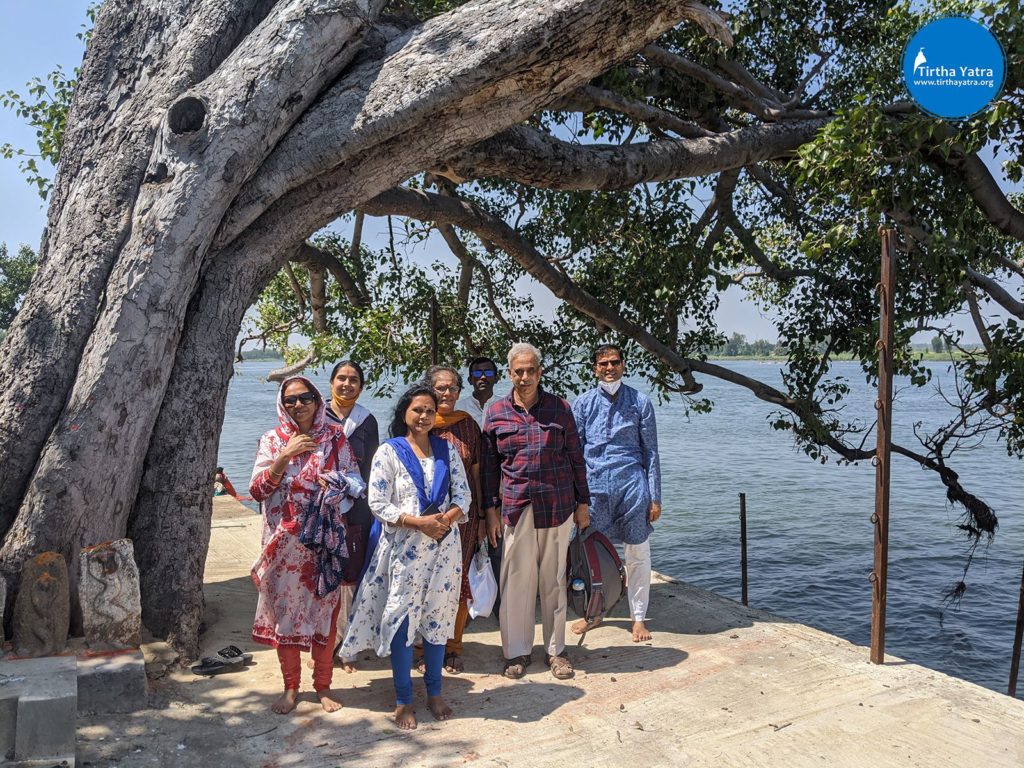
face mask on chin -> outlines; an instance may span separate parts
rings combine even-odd
[[[598,381],[600,388],[609,395],[614,397],[621,385],[621,379],[612,382]]]

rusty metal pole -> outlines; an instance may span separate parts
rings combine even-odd
[[[881,277],[878,287],[880,311],[879,339],[876,345],[879,355],[878,395],[875,405],[877,412],[877,446],[874,461],[876,472],[875,495],[875,510],[871,517],[874,528],[874,567],[869,579],[872,584],[872,610],[870,660],[877,665],[884,662],[886,614],[891,445],[893,357],[895,300],[895,235],[893,230],[882,228],[881,233]]]
[[[744,606],[748,606],[748,585],[747,562],[747,542],[746,519],[746,504],[745,493],[739,493],[740,507],[740,528],[741,550],[741,601]]]
[[[438,344],[439,322],[439,308],[436,295],[431,295],[430,314],[431,340],[430,353],[431,365],[438,365]]]
[[[1008,693],[1011,696],[1016,696],[1017,683],[1019,670],[1022,647],[1022,640],[1024,640],[1024,569],[1022,569],[1022,577],[1021,582],[1014,643],[1011,659],[1010,680],[1009,678]]]

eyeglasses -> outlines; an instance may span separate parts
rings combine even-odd
[[[456,385],[452,384],[453,385],[435,385],[433,388],[436,393],[459,392],[460,388]]]
[[[597,367],[617,367],[622,364],[622,359],[610,359],[596,362],[595,365]]]
[[[298,395],[285,396],[283,399],[284,406],[293,407],[300,402],[304,405],[308,405],[316,400],[316,395],[310,392],[306,392]]]
[[[481,371],[469,371],[469,378],[474,379],[478,379],[486,377],[487,379],[496,378],[497,374],[495,370],[489,370]]]

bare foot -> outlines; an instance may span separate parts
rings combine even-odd
[[[412,705],[400,705],[396,706],[395,715],[395,721],[397,726],[403,730],[413,730],[417,728],[418,723]]]
[[[581,619],[573,623],[571,627],[572,634],[580,635],[599,626],[602,622],[602,618],[597,618],[593,623],[588,626],[586,619]]]
[[[298,693],[298,689],[286,689],[276,702],[272,706],[272,712],[279,714],[287,714],[295,709]]]
[[[340,668],[349,674],[356,672],[358,669],[354,661],[346,661],[342,660],[340,664]]]
[[[451,718],[453,711],[440,696],[428,696],[428,707],[435,718],[440,721],[446,720]]]
[[[644,642],[652,639],[652,636],[650,632],[643,621],[634,621],[632,629],[632,638],[633,642]]]
[[[331,697],[328,689],[315,692],[318,698],[324,711],[330,713],[340,710],[343,706],[342,702]]]

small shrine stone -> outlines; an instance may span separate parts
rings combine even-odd
[[[80,558],[79,596],[82,612],[84,633],[89,648],[94,651],[136,648],[141,645],[141,607],[139,571],[135,561],[133,545],[131,539],[122,539],[83,549]]]
[[[59,654],[64,650],[67,643],[70,615],[68,572],[64,558],[57,552],[45,552],[27,561],[23,566],[20,586],[15,602],[13,622],[13,644],[16,655],[36,657]]]

